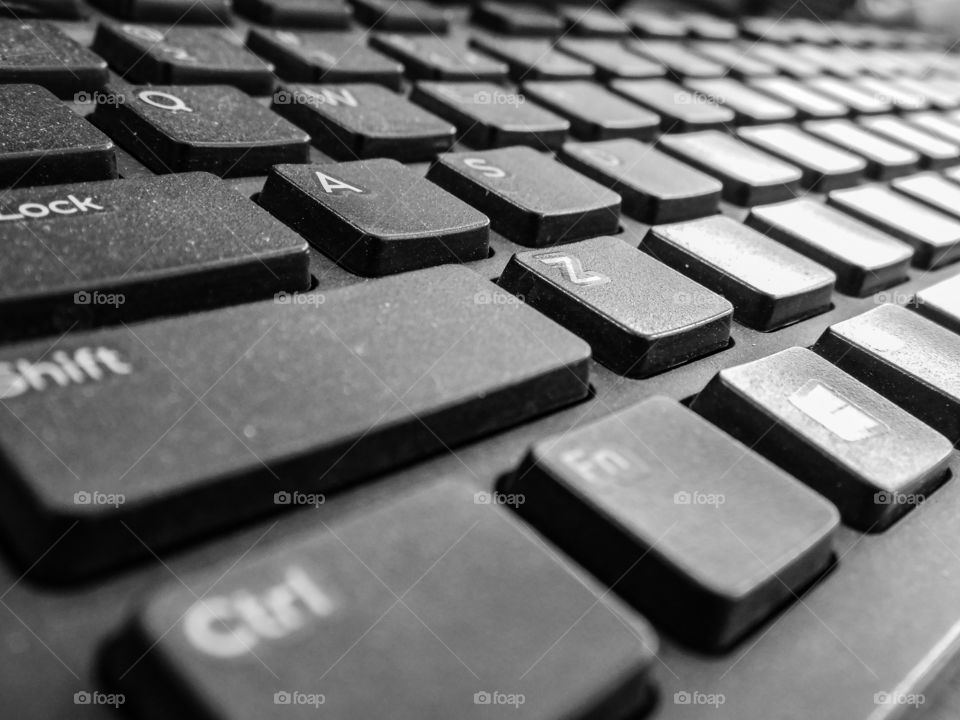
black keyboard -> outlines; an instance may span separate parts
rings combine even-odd
[[[409,0],[0,0],[0,239],[5,249],[0,297],[0,639],[2,716],[28,720],[88,718],[425,718],[831,720],[956,717],[960,639],[960,350],[960,58],[950,37],[897,27],[789,16],[716,17],[692,8],[528,6],[490,0],[470,7]]]

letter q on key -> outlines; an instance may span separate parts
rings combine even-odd
[[[181,111],[186,112],[194,112],[180,97],[161,91],[148,89],[139,91],[137,94],[138,99],[148,104],[161,109],[176,113]]]

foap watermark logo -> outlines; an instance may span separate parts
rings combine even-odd
[[[473,704],[478,705],[503,706],[517,708],[525,704],[526,700],[525,695],[521,693],[509,693],[496,690],[491,691],[479,691],[473,694]]]
[[[524,301],[524,295],[513,295],[504,291],[499,291],[481,290],[474,294],[473,299],[474,304],[479,305],[521,305]]]
[[[505,105],[514,107],[518,107],[526,102],[525,98],[522,94],[499,91],[484,91],[475,92],[472,97],[474,103],[480,105]]]
[[[927,500],[926,495],[919,493],[905,493],[897,491],[889,491],[883,490],[874,494],[874,503],[878,505],[898,505],[919,506]]]
[[[684,291],[680,291],[673,294],[672,299],[673,303],[678,306],[705,307],[716,305],[718,298],[717,294],[707,291],[696,291],[690,292]]]
[[[874,704],[878,706],[911,706],[915,708],[925,704],[925,695],[921,693],[907,693],[896,691],[891,692],[878,692],[874,694]]]
[[[708,493],[700,491],[691,491],[683,490],[675,493],[673,499],[675,505],[691,505],[689,506],[704,505],[718,508],[725,503],[725,495],[721,493]]]
[[[674,95],[674,103],[678,105],[690,105],[701,104],[708,105],[725,103],[725,97],[718,95],[711,95],[696,91],[689,92],[679,92]]]
[[[326,702],[325,694],[319,693],[312,693],[295,690],[289,691],[281,690],[274,693],[273,698],[274,705],[304,706],[318,708]]]
[[[80,91],[74,95],[74,102],[85,105],[92,105],[116,106],[123,105],[126,101],[125,96],[121,93],[107,92],[96,90],[92,92]]]
[[[513,507],[517,507],[525,503],[525,496],[520,493],[502,493],[497,491],[489,492],[482,491],[474,494],[474,504],[481,505],[503,505]]]
[[[106,693],[94,690],[94,691],[81,690],[75,693],[73,697],[73,701],[75,705],[96,705],[109,706],[118,708],[125,703],[125,695],[122,693]]]
[[[98,491],[90,491],[82,490],[74,493],[73,499],[74,505],[111,506],[116,508],[125,503],[125,495],[121,493],[106,493]]]
[[[325,495],[321,493],[306,493],[298,491],[291,492],[285,491],[279,491],[274,494],[274,504],[279,505],[290,505],[319,507],[325,503]]]
[[[887,290],[876,293],[872,298],[873,302],[878,305],[889,304],[905,305],[910,304],[921,304],[921,299],[913,294],[894,290]]]
[[[681,690],[674,693],[673,700],[675,705],[686,705],[709,706],[716,708],[726,703],[725,695],[721,693],[707,693],[696,691]]]
[[[106,293],[94,290],[94,291],[83,290],[74,293],[74,305],[112,306],[110,307],[118,308],[125,303],[125,295],[122,293]]]
[[[274,295],[274,303],[284,305],[319,306],[325,304],[325,294],[311,292],[305,293],[280,291]]]

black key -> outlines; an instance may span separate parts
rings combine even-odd
[[[226,177],[263,174],[274,164],[284,162],[307,162],[310,137],[238,89],[228,86],[213,85],[209,86],[168,86],[132,87],[117,92],[119,102],[97,105],[94,121],[146,166],[159,173],[203,170]]]
[[[627,42],[625,46],[631,51],[637,53],[666,67],[670,75],[675,79],[681,80],[694,77],[704,78],[713,77],[722,77],[725,73],[723,66],[691,51],[680,43],[658,40],[632,40]]]
[[[724,650],[791,600],[832,564],[832,537],[840,521],[834,506],[786,473],[672,399],[655,397],[597,421],[534,445],[505,491],[525,498],[517,511],[667,632],[694,648],[711,651]]]
[[[663,76],[666,71],[663,66],[629,51],[621,44],[603,40],[564,37],[558,44],[558,49],[565,53],[594,66],[599,79],[606,80],[615,78],[642,79]]]
[[[645,8],[627,10],[625,16],[635,33],[641,37],[667,39],[681,39],[687,36],[688,28],[682,16],[670,15]]]
[[[137,22],[164,23],[178,24],[185,23],[223,25],[230,25],[230,4],[228,0],[122,0],[92,0],[91,4],[112,15]]]
[[[291,84],[282,86],[275,95],[272,109],[308,132],[319,149],[332,158],[347,160],[377,157],[388,157],[403,161],[430,160],[438,153],[449,149],[454,142],[456,128],[397,94],[379,85],[370,84],[302,85]]]
[[[479,54],[468,48],[465,42],[429,35],[404,35],[389,33],[374,35],[370,41],[372,46],[403,63],[406,75],[413,79],[442,80],[478,80],[501,81],[506,79],[508,68],[506,64]]]
[[[0,84],[21,83],[34,83],[45,87],[61,98],[72,98],[77,93],[98,91],[109,79],[107,63],[69,37],[58,28],[48,23],[36,21],[26,22],[2,19],[0,23]]]
[[[831,98],[851,109],[854,114],[861,115],[868,115],[888,113],[893,111],[893,105],[882,96],[865,90],[855,85],[849,81],[828,76],[808,79],[807,83],[813,90]]]
[[[866,174],[873,179],[886,180],[915,172],[919,165],[920,159],[919,154],[871,133],[851,121],[839,119],[807,122],[802,126],[805,131],[821,139],[834,144],[864,159],[867,163]]]
[[[118,175],[114,144],[99,130],[75,113],[45,88],[29,84],[15,85],[0,85],[0,187],[53,184],[57,183],[114,178]]]
[[[925,132],[899,118],[891,116],[872,118],[860,118],[859,123],[872,132],[904,146],[919,154],[921,161],[921,167],[929,169],[938,169],[956,163],[960,158],[960,145],[948,142]]]
[[[444,263],[477,260],[487,257],[489,220],[485,216],[426,180],[418,173],[393,160],[379,159],[327,165],[278,165],[272,168],[259,199],[261,205],[303,235],[316,247],[347,269],[366,276],[381,276]]]
[[[779,124],[759,127],[743,128],[738,133],[741,138],[801,169],[803,173],[802,183],[807,187],[822,191],[827,191],[856,184],[862,177],[867,165],[863,159],[812,137],[793,126]]]
[[[917,201],[954,218],[960,219],[960,185],[950,181],[935,173],[926,173],[904,178],[899,178],[891,183],[891,188]]]
[[[736,81],[725,78],[716,79],[695,79],[687,80],[685,85],[697,94],[706,97],[709,101],[732,110],[735,114],[735,122],[740,125],[749,125],[789,121],[795,119],[796,111],[793,107],[761,93]]]
[[[717,215],[700,219],[650,228],[640,248],[662,262],[728,299],[735,307],[734,316],[741,323],[763,331],[773,330],[828,310],[836,277],[832,271],[728,217]]]
[[[495,150],[443,154],[431,167],[427,178],[472,205],[490,217],[493,229],[515,242],[530,247],[540,247],[560,242],[613,233],[619,229],[620,196],[603,186],[556,162],[546,155],[526,147],[511,147]]]
[[[904,410],[806,348],[791,348],[759,360],[720,371],[694,401],[692,408],[832,501],[839,509],[844,523],[860,531],[875,532],[883,531],[925,498],[944,479],[952,447],[947,439]]]
[[[10,500],[0,508],[6,528],[18,527],[15,543],[18,560],[34,569],[37,577],[74,579],[258,515],[276,510],[292,494],[326,493],[587,397],[590,350],[586,343],[474,273],[462,267],[440,267],[348,287],[321,295],[307,294],[130,326],[3,346],[0,355],[7,371],[0,429],[4,455],[16,470],[5,475],[23,501]],[[53,543],[71,525],[71,542]],[[95,497],[118,500],[105,505]]]
[[[777,70],[770,64],[752,57],[746,53],[745,49],[729,42],[698,42],[691,46],[692,50],[724,67],[725,73],[737,78],[769,77],[777,74]]]
[[[612,93],[601,86],[589,81],[536,81],[524,83],[523,90],[528,98],[548,108],[570,121],[571,134],[585,140],[597,140],[624,137],[652,140],[660,124],[659,116]]]
[[[960,333],[960,274],[949,279],[937,283],[917,292],[913,305],[914,309],[922,315],[931,319],[956,333]]]
[[[697,97],[685,89],[667,80],[654,79],[652,80],[615,80],[610,83],[611,89],[653,111],[661,116],[661,127],[664,132],[685,132],[723,127],[736,119],[733,111],[715,104],[705,97]]]
[[[736,137],[716,130],[662,137],[659,144],[660,148],[689,164],[719,179],[723,184],[725,199],[736,204],[747,205],[763,204],[794,198],[799,191],[799,185],[802,175],[800,170],[744,143]]]
[[[593,66],[555,49],[553,42],[548,40],[477,35],[470,40],[471,44],[486,54],[507,64],[510,71],[511,78],[517,82],[540,79],[548,80],[593,78],[594,74]]]
[[[655,224],[691,219],[716,213],[723,186],[719,181],[674,159],[651,146],[629,139],[622,139],[593,143],[565,143],[560,154],[563,161],[578,171],[622,195],[622,212],[640,221]]]
[[[285,27],[344,29],[349,28],[351,13],[344,0],[233,0],[233,10],[262,25]]]
[[[571,5],[562,9],[561,14],[566,21],[567,31],[573,35],[593,37],[612,38],[625,36],[630,34],[630,27],[619,17],[603,7],[595,5],[582,7]]]
[[[955,443],[960,442],[960,378],[956,371],[960,364],[960,336],[910,310],[894,304],[885,304],[858,316],[831,326],[822,334],[814,349],[844,370],[922,420]]]
[[[658,640],[652,629],[614,596],[530,540],[528,528],[508,511],[475,501],[475,488],[449,480],[425,484],[403,499],[382,504],[337,524],[328,532],[316,532],[251,556],[242,566],[212,568],[188,582],[210,590],[200,599],[176,582],[147,596],[111,647],[108,675],[118,680],[132,710],[175,706],[172,714],[184,717],[276,718],[281,717],[374,718],[387,706],[396,720],[411,720],[435,715],[473,720],[498,716],[586,720],[600,709],[614,717],[640,717],[655,696],[652,672]],[[443,680],[429,694],[420,690],[423,677]],[[370,685],[371,678],[392,678],[388,681]]]
[[[500,278],[499,284],[532,306],[590,342],[595,358],[618,373],[630,377],[646,377],[725,347],[729,341],[732,307],[725,299],[655,260],[618,238],[600,237],[545,250],[527,251],[513,255]]]
[[[832,270],[837,274],[837,290],[845,294],[862,297],[905,280],[913,252],[910,246],[836,209],[812,200],[801,198],[793,201],[753,208],[745,223]]]
[[[299,82],[363,82],[380,84],[399,91],[402,84],[403,66],[392,59],[366,46],[360,33],[323,32],[297,33],[285,31],[254,29],[250,30],[246,43],[251,50],[273,63],[279,76],[287,80]]]
[[[913,263],[916,267],[927,269],[935,268],[960,258],[960,221],[929,208],[887,188],[872,186],[830,192],[827,202],[856,217],[911,245],[915,251]]]
[[[457,126],[461,139],[468,145],[479,148],[500,147],[519,144],[529,145],[539,149],[559,147],[565,139],[571,123],[552,112],[528,102],[523,95],[506,91],[502,86],[490,83],[444,83],[421,81],[416,84],[411,95],[413,101]]]
[[[472,18],[475,22],[497,32],[510,35],[547,36],[559,35],[564,29],[563,19],[557,14],[541,6],[507,2],[499,2],[488,0],[474,6]]]
[[[849,114],[849,108],[833,99],[816,92],[806,85],[790,78],[779,76],[764,78],[755,78],[749,81],[750,86],[757,90],[773,97],[795,108],[800,119],[821,119],[839,117],[843,117]]]
[[[0,200],[0,239],[5,249],[7,272],[0,297],[0,334],[5,340],[33,335],[60,333],[75,327],[115,323],[267,297],[279,291],[307,290],[310,278],[306,243],[255,205],[209,174],[195,173],[176,176],[71,184],[6,192]]]
[[[404,0],[400,2],[393,0],[352,0],[355,19],[373,28],[384,31],[443,34],[447,32],[449,25],[449,19],[446,11],[423,0]]]
[[[92,48],[110,63],[111,67],[127,80],[136,83],[167,84],[223,84],[232,85],[252,95],[269,95],[275,84],[274,67],[242,47],[228,41],[212,29],[175,26],[163,31],[149,26],[129,24],[99,23]]]

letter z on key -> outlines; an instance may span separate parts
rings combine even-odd
[[[27,219],[37,219],[46,217],[52,213],[62,215],[71,215],[82,213],[104,211],[105,207],[96,203],[92,197],[87,197],[82,200],[72,194],[68,194],[66,199],[53,200],[47,203],[26,202],[21,204],[16,208],[16,212],[10,212],[0,211],[0,221],[13,221]]]

